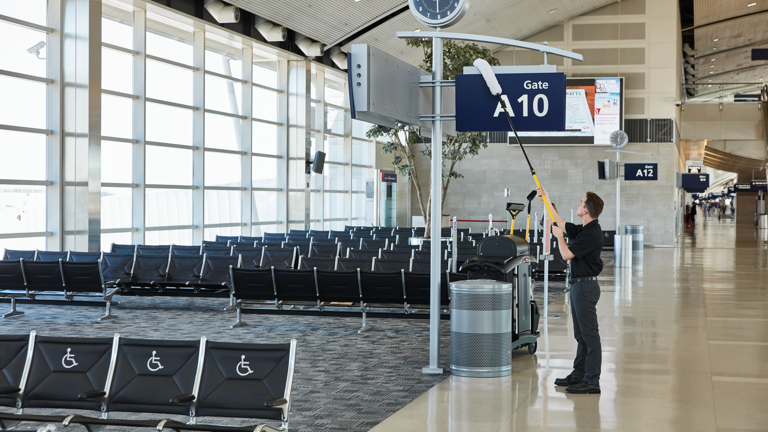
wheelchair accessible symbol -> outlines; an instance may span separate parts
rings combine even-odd
[[[67,353],[62,359],[62,366],[68,369],[78,365],[74,358],[74,354],[71,354],[71,348],[67,348]]]
[[[154,372],[164,368],[163,367],[159,361],[161,359],[158,357],[156,357],[156,351],[152,351],[152,356],[149,360],[148,358],[147,367],[148,369],[153,372]],[[153,365],[157,365],[154,368]]]
[[[249,362],[245,362],[245,355],[241,355],[241,362],[239,362],[237,366],[236,371],[240,376],[246,376],[250,374],[254,373],[249,366]],[[243,371],[245,372],[241,372],[241,368]]]

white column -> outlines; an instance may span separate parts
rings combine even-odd
[[[146,25],[146,11],[140,10],[134,12],[134,50],[138,52],[133,58],[133,70],[134,94],[139,97],[133,101],[133,139],[138,141],[132,148],[132,183],[139,185],[132,192],[132,227],[139,229],[131,235],[134,244],[145,244],[145,223],[146,217],[145,213],[146,197],[145,178],[146,166],[145,159],[146,149],[145,145],[146,129]]]
[[[253,48],[249,45],[243,48],[242,53],[242,77],[245,82],[242,86],[242,110],[241,114],[246,117],[242,122],[240,150],[244,152],[241,170],[241,185],[243,188],[241,195],[241,220],[244,224],[241,230],[241,235],[248,236],[252,236],[252,211],[253,207],[252,180],[252,143],[253,125],[252,118],[253,98],[252,83],[253,79],[252,75],[253,71]]]
[[[195,188],[192,192],[193,196],[192,203],[193,223],[196,227],[193,231],[193,244],[201,244],[204,239],[204,166],[205,155],[204,151],[205,123],[205,33],[201,30],[194,30],[193,65],[198,69],[193,72],[193,105],[198,108],[193,114],[193,145],[198,148],[193,153],[193,184]]]

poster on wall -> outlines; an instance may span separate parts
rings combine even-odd
[[[609,141],[610,133],[623,127],[623,93],[624,85],[623,78],[572,78],[566,80],[566,131],[560,132],[523,132],[519,134],[524,144],[583,144],[610,145]],[[517,144],[514,134],[510,132],[509,137],[509,145]]]

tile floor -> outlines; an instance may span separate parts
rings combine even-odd
[[[576,347],[567,302],[550,306],[549,313],[562,316],[558,319],[542,320],[538,352],[533,356],[522,350],[513,352],[513,374],[502,378],[448,378],[374,428],[373,432],[398,431],[460,432],[465,431],[719,431],[768,431],[768,237],[749,226],[735,226],[733,220],[699,220],[695,231],[686,231],[676,248],[646,248],[641,259],[636,259],[632,269],[619,270],[607,265],[601,278],[602,295],[597,307],[603,348],[602,395],[571,395],[553,384],[554,378],[568,375]]]

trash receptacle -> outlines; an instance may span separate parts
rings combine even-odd
[[[624,235],[632,235],[632,252],[642,252],[644,245],[644,226],[634,225],[626,225],[624,231]]]
[[[758,215],[758,229],[768,229],[768,215]]]
[[[499,377],[511,375],[511,354],[513,314],[512,309],[514,302],[513,284],[488,280],[469,280],[451,284],[451,334],[450,355],[451,371],[454,375],[470,377]]]

